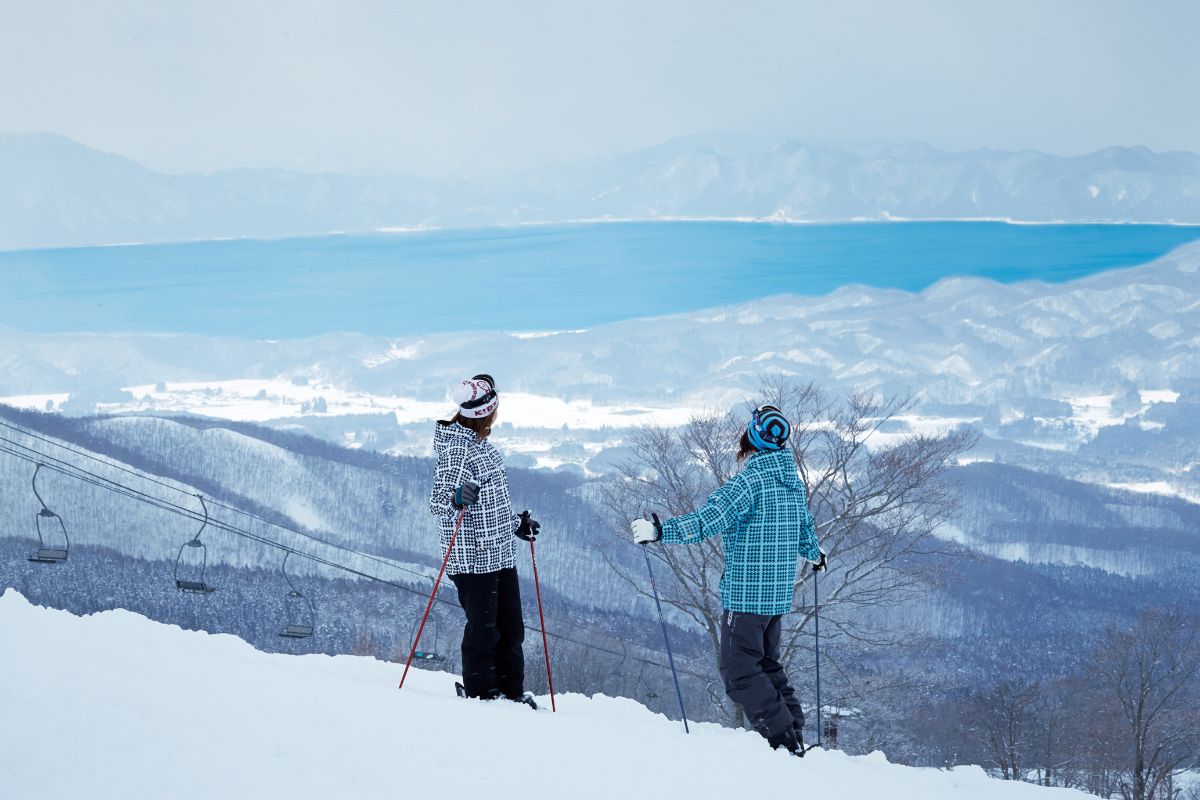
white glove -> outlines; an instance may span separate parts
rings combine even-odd
[[[633,536],[634,542],[638,544],[646,544],[660,540],[662,535],[661,526],[658,522],[657,515],[654,515],[654,521],[643,519],[636,519],[631,522],[631,529]]]

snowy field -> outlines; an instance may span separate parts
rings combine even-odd
[[[277,424],[306,417],[329,419],[357,415],[386,414],[394,417],[396,425],[430,424],[451,414],[451,401],[433,401],[350,390],[332,383],[295,384],[284,380],[233,379],[198,382],[177,382],[121,387],[134,398],[126,402],[97,403],[95,410],[101,413],[161,413],[190,414],[234,421]],[[584,399],[571,400],[523,392],[506,392],[502,420],[516,430],[505,441],[507,451],[532,455],[537,466],[553,468],[567,462],[582,467],[601,447],[622,445],[629,429],[650,425],[677,426],[718,406],[694,404],[601,403]],[[1094,438],[1101,428],[1121,425],[1148,412],[1155,404],[1175,404],[1180,394],[1169,390],[1143,390],[1137,407],[1116,412],[1111,409],[1119,394],[1066,398],[1074,414],[1060,419],[1035,418],[1045,430],[1057,429],[1059,435],[1049,440],[1021,442],[1034,447],[1067,452]],[[875,432],[870,446],[888,445],[914,434],[934,434],[963,425],[977,425],[982,417],[907,414],[894,417],[893,430]],[[68,400],[69,392],[0,397],[0,404],[31,410],[55,409]],[[1164,480],[1138,484],[1110,483],[1115,488],[1191,498]],[[553,458],[546,454],[557,445],[578,443],[583,448],[575,458]],[[429,456],[430,444],[422,439],[419,443],[390,449],[394,454]],[[749,400],[752,394],[730,390],[721,400],[730,403]],[[573,433],[591,433],[592,446],[581,443]],[[1011,423],[1024,418],[1018,412],[1004,420]],[[1142,428],[1149,431],[1161,423],[1142,422]],[[342,443],[352,448],[362,446],[350,438]]]
[[[424,401],[413,398],[351,391],[333,384],[298,385],[282,381],[237,379],[211,382],[164,383],[161,387],[150,385],[123,388],[137,399],[131,403],[100,404],[96,410],[109,413],[146,410],[194,414],[232,420],[263,422],[315,413],[335,415],[391,413],[400,425],[446,418],[454,409],[450,400]],[[667,405],[600,404],[587,400],[568,401],[561,398],[517,392],[505,392],[504,420],[517,427],[568,428],[586,430],[651,423],[673,425],[681,424],[702,409]],[[40,407],[24,398],[2,401],[15,406]]]
[[[81,617],[33,606],[12,589],[0,597],[0,709],[0,785],[6,800],[41,798],[317,798],[354,797],[625,798],[836,797],[840,800],[967,798],[974,800],[1087,797],[1078,792],[989,779],[977,766],[944,771],[890,765],[881,752],[859,758],[818,750],[802,760],[769,750],[758,735],[701,723],[687,736],[678,725],[629,700],[571,695],[558,698],[559,711],[534,713],[522,706],[460,701],[452,693],[453,675],[414,670],[403,691],[396,691],[401,667],[364,657],[266,655],[233,636],[182,631],[122,610]]]

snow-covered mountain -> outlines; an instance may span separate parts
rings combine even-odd
[[[13,590],[0,594],[0,704],[6,712],[0,731],[0,771],[7,797],[288,797],[292,798],[444,796],[448,787],[465,796],[548,798],[677,797],[730,797],[744,794],[750,775],[756,794],[788,796],[801,784],[809,792],[854,800],[952,798],[979,800],[1049,800],[1087,797],[1079,792],[990,779],[978,766],[946,771],[895,766],[881,752],[855,758],[835,751],[813,751],[802,761],[767,749],[757,734],[706,724],[693,725],[691,734],[631,700],[573,694],[559,697],[557,714],[505,703],[465,702],[454,697],[450,673],[414,671],[398,692],[399,666],[368,658],[270,655],[232,637],[185,631],[122,610],[81,617],[33,606]]]
[[[443,203],[460,206],[453,181],[432,182],[406,177],[364,178],[332,174],[310,175],[279,170],[235,170],[206,175],[169,175],[150,170],[128,159],[88,148],[67,138],[46,134],[0,134],[0,249],[255,236],[281,236],[345,230],[370,230],[391,225],[418,223],[432,217]]]
[[[730,149],[713,140],[687,138],[631,154],[542,169],[517,176],[499,187],[506,206],[520,209],[519,220],[538,215],[639,218],[670,216],[691,217],[746,217],[813,221],[903,218],[1000,218],[1036,221],[1200,221],[1200,156],[1184,152],[1156,153],[1140,147],[1113,147],[1078,157],[1060,157],[1032,151],[979,150],[953,153],[916,143],[838,148],[787,141],[765,150]]]
[[[99,152],[62,137],[45,134],[0,134],[0,249],[377,230],[388,227],[489,225],[595,218],[647,219],[677,217],[755,218],[812,221],[914,218],[1003,218],[1033,221],[1200,222],[1200,155],[1183,152],[1156,153],[1140,147],[1114,147],[1078,157],[986,150],[952,153],[917,144],[837,148],[787,141],[765,149],[731,148],[718,139],[686,138],[625,155],[549,167],[485,182],[393,176],[318,175],[268,169],[180,175],[160,174],[119,156]]]

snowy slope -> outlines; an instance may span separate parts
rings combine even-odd
[[[628,700],[561,696],[559,714],[535,713],[516,705],[468,703],[453,698],[451,675],[417,671],[398,692],[399,666],[365,658],[267,655],[230,636],[187,632],[120,610],[82,618],[33,606],[10,589],[0,599],[0,710],[0,785],[7,800],[61,797],[118,798],[406,797],[589,798],[792,796],[798,793],[841,800],[959,798],[977,800],[1087,796],[1077,792],[992,780],[975,766],[947,772],[890,765],[881,753],[852,758],[837,752],[815,752],[802,761],[768,750],[757,735],[704,724],[685,737],[679,726]]]

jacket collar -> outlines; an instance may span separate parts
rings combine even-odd
[[[451,442],[459,441],[468,445],[477,442],[476,433],[456,422],[449,424],[440,421],[435,425],[434,448],[435,454],[440,454]]]
[[[800,486],[801,482],[791,450],[786,447],[782,450],[770,451],[761,451],[752,455],[747,459],[745,469],[769,475],[777,479],[780,483],[790,486]]]

